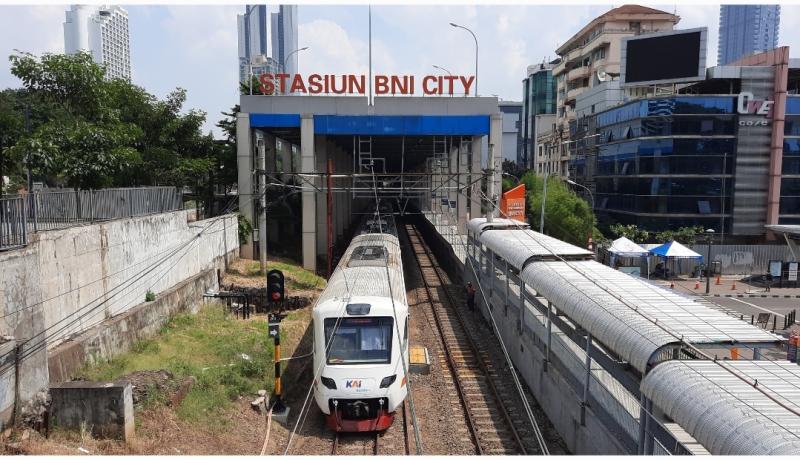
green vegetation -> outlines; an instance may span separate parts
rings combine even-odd
[[[82,52],[73,55],[16,53],[10,57],[12,74],[21,80],[22,88],[0,90],[0,145],[3,174],[11,178],[8,192],[15,192],[26,185],[26,167],[30,163],[34,179],[50,186],[64,186],[84,189],[91,188],[159,185],[190,186],[208,211],[215,186],[221,185],[228,191],[236,181],[236,166],[233,117],[237,108],[218,124],[226,134],[227,141],[215,141],[210,133],[200,132],[207,115],[199,110],[185,110],[186,91],[178,87],[161,100],[142,88],[120,79],[106,80],[104,67],[93,62],[90,55]],[[25,129],[25,112],[29,114],[29,130]]]
[[[146,293],[145,297],[145,301],[148,302],[154,301],[156,297],[154,293],[150,290],[149,289]]]
[[[303,290],[324,288],[326,284],[325,279],[297,265],[276,261],[268,261],[268,270],[276,269],[281,270],[284,274],[287,289]],[[232,269],[231,271],[243,276],[254,277],[261,277],[266,275],[260,271],[260,263],[256,261],[246,263],[243,271]]]
[[[556,177],[549,177],[547,184],[547,195],[545,203],[544,233],[581,247],[586,247],[590,234],[596,242],[603,235],[595,228],[596,220],[589,204],[568,187],[563,181]],[[538,231],[538,225],[540,221],[544,183],[544,179],[535,175],[532,170],[523,175],[520,182],[526,184],[527,198],[527,207],[526,212],[530,225]]]
[[[631,240],[638,243],[665,243],[674,240],[684,244],[696,244],[700,235],[704,233],[705,229],[701,226],[686,227],[682,227],[677,230],[667,230],[659,232],[652,232],[639,228],[634,225],[629,225],[615,224],[610,226],[611,233],[617,237],[626,237]]]
[[[268,334],[266,321],[242,321],[225,314],[220,304],[208,304],[197,314],[180,314],[171,319],[154,339],[137,342],[130,352],[108,361],[85,367],[81,376],[91,380],[112,380],[135,371],[165,369],[173,373],[178,380],[193,376],[198,380],[177,409],[178,416],[186,421],[207,423],[211,426],[219,425],[219,419],[212,417],[229,407],[231,402],[241,395],[252,395],[260,389],[272,392],[273,344]],[[145,406],[164,403],[166,396],[158,391],[148,395]]]

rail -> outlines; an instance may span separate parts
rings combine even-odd
[[[85,224],[173,211],[182,209],[182,194],[176,187],[142,187],[140,188],[118,188],[94,190],[74,190],[58,189],[38,190],[30,194],[18,195],[0,199],[0,251],[26,246],[29,234],[46,230],[62,229]]]

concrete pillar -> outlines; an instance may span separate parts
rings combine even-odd
[[[466,234],[466,225],[468,212],[467,209],[467,191],[462,189],[468,184],[469,176],[465,173],[469,173],[469,163],[468,165],[469,155],[468,150],[469,146],[467,142],[463,142],[461,137],[458,138],[458,166],[457,170],[459,174],[457,178],[457,183],[459,190],[457,196],[457,208],[456,208],[459,232],[461,235]]]
[[[324,178],[321,177],[317,182],[320,191],[317,194],[316,209],[317,215],[316,226],[317,230],[316,247],[316,256],[325,258],[327,255],[327,198],[324,189]],[[330,154],[329,142],[326,136],[315,136],[314,145],[315,143],[315,158],[316,172],[325,172],[327,169],[327,160]]]
[[[309,190],[308,184],[303,184],[304,188],[301,198],[302,202],[302,243],[303,267],[308,270],[315,272],[317,268],[316,251],[316,194],[313,190]],[[301,114],[301,172],[306,173],[312,173],[315,171],[314,119],[312,114]]]
[[[493,200],[493,204],[491,210],[493,216],[498,216],[499,214],[497,207],[499,207],[499,197],[502,192],[501,173],[502,175],[502,115],[498,113],[492,115],[490,120],[489,151],[489,168],[494,170],[492,177],[493,187],[487,187],[487,190],[494,190],[494,196],[488,197]]]
[[[469,219],[482,217],[482,197],[480,193],[481,189],[482,172],[481,168],[482,148],[482,136],[473,136],[471,150],[472,161],[470,167],[470,180],[471,186]]]
[[[249,113],[239,112],[236,121],[237,145],[238,196],[240,212],[255,226],[256,224],[253,214],[253,208],[252,204],[253,194],[253,164],[252,141],[250,129]],[[241,257],[253,259],[253,246],[252,235],[249,235],[246,243],[241,245],[240,250]]]

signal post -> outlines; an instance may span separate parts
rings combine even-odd
[[[269,335],[273,337],[274,345],[274,370],[275,374],[274,391],[274,400],[272,408],[272,417],[282,423],[288,423],[289,407],[284,404],[281,398],[282,393],[281,376],[280,330],[280,322],[283,316],[280,312],[280,307],[284,301],[285,297],[285,289],[284,276],[282,272],[278,270],[270,270],[267,275],[267,292],[269,301],[278,311],[268,314],[268,325]]]

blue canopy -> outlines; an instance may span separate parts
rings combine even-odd
[[[703,256],[675,241],[671,241],[662,245],[649,250],[649,252],[660,257],[669,258],[686,258],[699,259]]]

